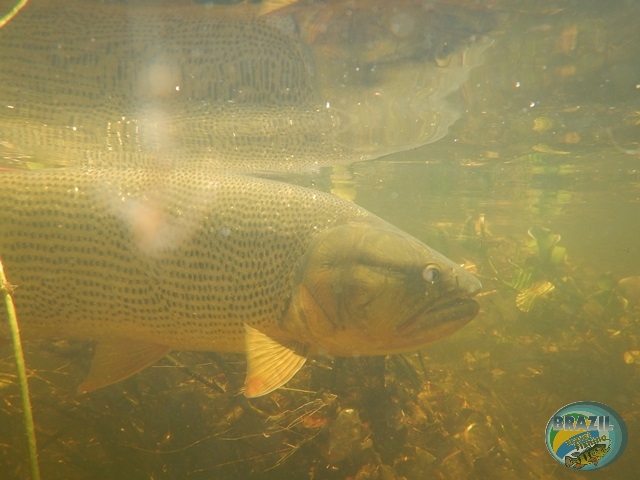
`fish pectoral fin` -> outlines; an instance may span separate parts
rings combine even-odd
[[[129,377],[155,363],[172,350],[167,346],[127,339],[116,339],[100,342],[96,345],[94,357],[91,363],[89,374],[83,383],[78,386],[79,393],[88,393],[100,388],[116,383]]]
[[[267,335],[245,324],[245,344],[247,363],[247,373],[245,383],[244,395],[249,398],[258,397],[269,393],[285,384],[296,374],[305,363],[308,351],[307,347],[300,343],[295,341],[278,342]]]

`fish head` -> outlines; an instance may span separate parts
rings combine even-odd
[[[599,459],[603,457],[604,455],[610,451],[610,447],[605,444],[597,444],[594,449],[592,453],[592,456]]]
[[[312,352],[344,356],[359,355],[383,355],[416,350],[433,341],[453,333],[474,318],[480,309],[473,297],[481,288],[480,282],[463,268],[413,237],[387,224],[373,225],[364,222],[334,227],[320,235],[310,245],[299,266],[290,309],[285,321],[289,322],[288,331],[297,330],[297,338],[305,338]]]

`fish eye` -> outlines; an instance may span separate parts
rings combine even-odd
[[[451,60],[453,52],[453,47],[449,44],[445,42],[440,44],[436,46],[434,56],[435,62],[438,67],[444,67],[448,66]]]
[[[434,264],[430,264],[423,270],[422,275],[424,280],[432,284],[439,282],[442,276],[442,273],[440,267]]]

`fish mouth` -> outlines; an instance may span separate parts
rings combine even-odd
[[[431,303],[422,308],[414,315],[399,324],[396,328],[397,333],[403,335],[425,331],[436,331],[441,330],[454,331],[460,328],[473,319],[478,313],[480,308],[478,302],[469,296],[455,296],[443,298],[434,303]]]

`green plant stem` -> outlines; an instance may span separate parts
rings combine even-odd
[[[5,15],[1,17],[0,18],[0,28],[1,28],[17,15],[20,10],[27,4],[28,0],[20,0],[12,9],[12,10]]]
[[[15,308],[11,294],[13,288],[7,280],[5,276],[1,259],[0,260],[0,290],[3,293],[8,315],[8,320],[11,333],[16,366],[17,366],[18,378],[21,392],[25,429],[28,445],[31,473],[33,480],[40,480],[40,473],[37,454],[36,438],[29,392],[23,351],[19,332],[19,328]]]

